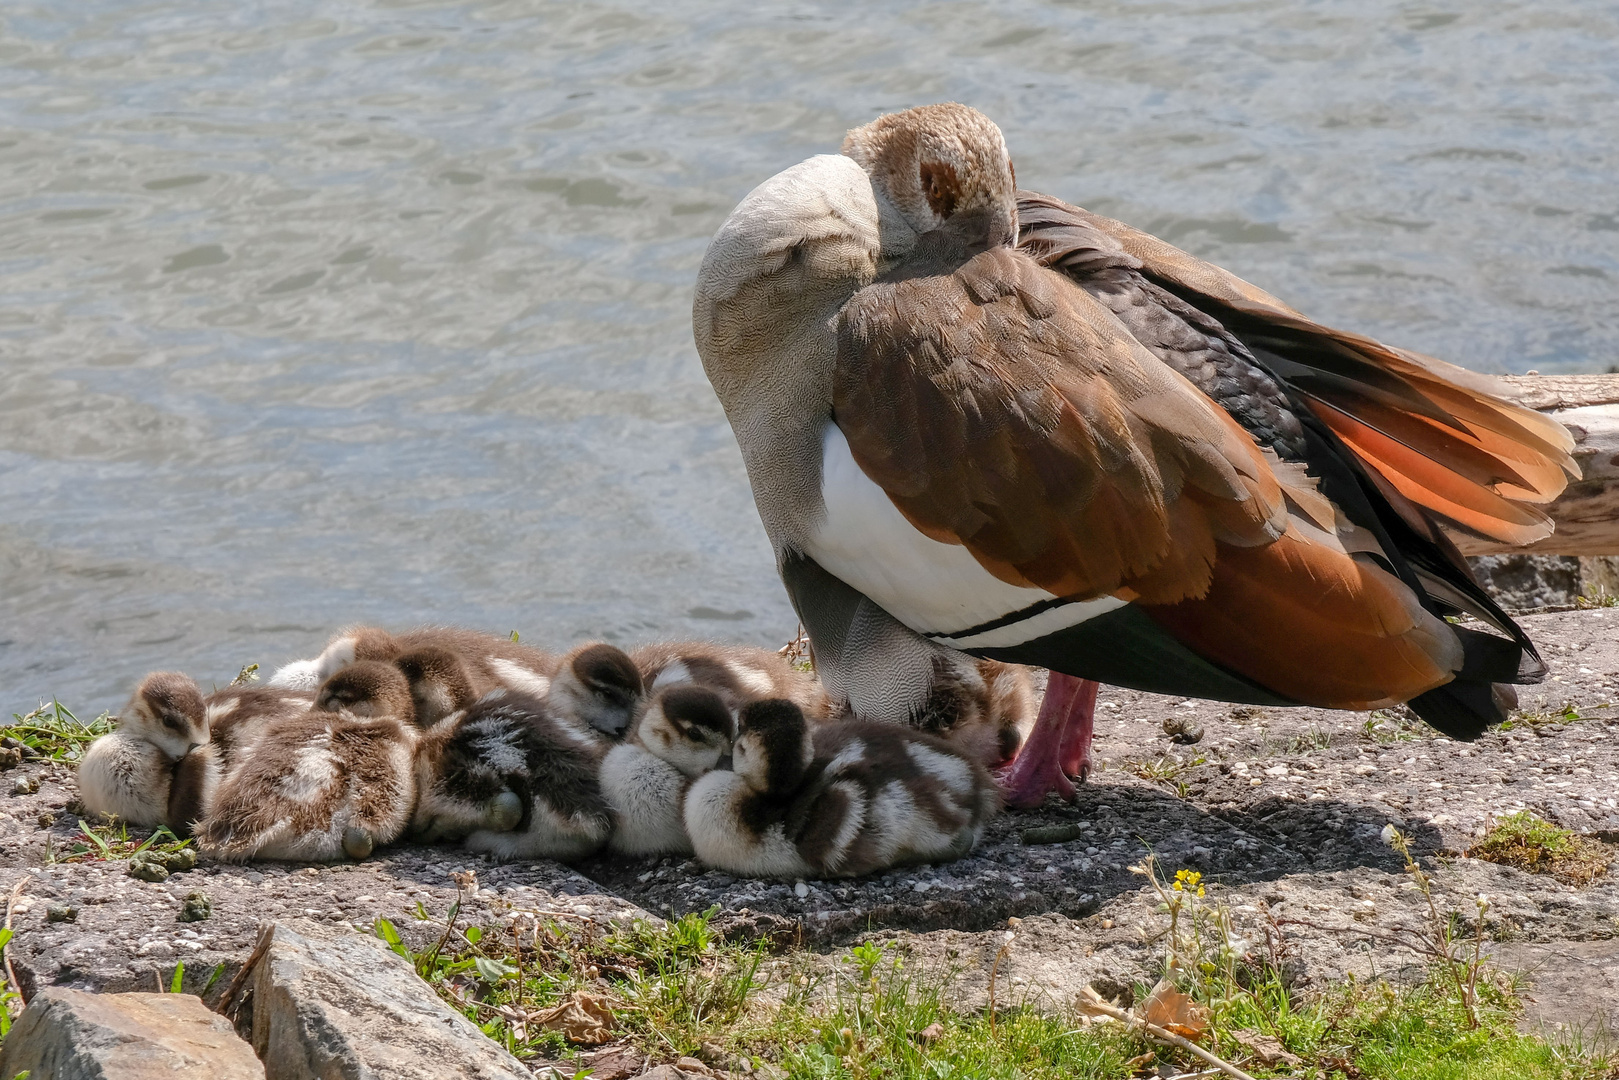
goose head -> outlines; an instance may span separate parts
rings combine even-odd
[[[1015,172],[1000,129],[982,113],[963,105],[948,103],[919,107],[883,116],[846,134],[841,151],[867,173],[879,206],[882,252],[887,259],[917,246],[923,237],[937,233],[936,242],[950,241],[949,248],[971,251],[1016,244],[1018,231]]]
[[[404,652],[394,659],[394,664],[408,681],[414,707],[415,723],[427,728],[452,712],[469,707],[478,697],[466,664],[459,654],[443,647],[425,646]]]
[[[414,723],[414,707],[410,684],[403,673],[391,663],[364,660],[351,663],[326,679],[317,692],[314,708],[319,711],[344,714],[361,719],[396,719],[408,725]]]

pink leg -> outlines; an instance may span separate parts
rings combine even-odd
[[[1031,808],[1040,804],[1048,792],[1055,791],[1065,800],[1073,801],[1075,794],[1070,774],[1081,778],[1089,771],[1089,751],[1094,722],[1094,711],[1098,687],[1094,682],[1052,672],[1035,726],[1011,767],[1002,777],[1007,805],[1017,808]]]
[[[1091,769],[1091,747],[1093,738],[1095,713],[1100,683],[1082,679],[1074,692],[1068,715],[1069,719],[1063,736],[1058,762],[1065,775],[1079,781],[1085,780]]]

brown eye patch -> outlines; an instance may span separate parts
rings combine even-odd
[[[942,218],[948,218],[954,211],[960,192],[959,182],[954,168],[947,163],[925,162],[920,165],[919,176],[922,191],[931,209]]]

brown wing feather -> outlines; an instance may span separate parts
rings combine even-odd
[[[1468,530],[1509,543],[1528,543],[1551,532],[1550,518],[1506,509],[1509,501],[1544,503],[1555,498],[1578,471],[1570,455],[1573,439],[1556,421],[1502,399],[1496,381],[1437,360],[1315,323],[1271,295],[1232,274],[1127,225],[1077,208],[1061,207],[1118,242],[1148,276],[1176,291],[1225,308],[1221,321],[1256,349],[1304,366],[1303,373],[1280,372],[1323,421],[1338,431],[1344,416],[1404,446],[1400,452],[1364,453],[1364,443],[1351,444],[1357,455],[1415,504]],[[1063,205],[1046,197],[1037,197],[1045,208]],[[1451,474],[1441,482],[1436,470]],[[1457,507],[1471,508],[1456,517]]]
[[[878,283],[857,294],[841,315],[833,411],[857,462],[916,527],[936,539],[965,545],[989,571],[1014,584],[1039,586],[1063,597],[1086,598],[1126,591],[1164,601],[1199,595],[1208,588],[1216,541],[1247,546],[1267,544],[1283,532],[1286,504],[1260,450],[1227,415],[1143,349],[1086,293],[1013,250],[999,249],[980,254],[951,274]]]
[[[1308,539],[1295,527],[1279,541],[1261,548],[1222,548],[1208,594],[1171,605],[1143,605],[1143,612],[1195,651],[1290,698],[1322,707],[1360,709],[1379,707],[1408,699],[1450,681],[1462,662],[1462,646],[1446,624],[1424,610],[1411,590],[1372,562]]]
[[[833,412],[857,462],[916,527],[943,542],[961,543],[996,576],[1077,599],[1110,594],[1139,603],[1146,614],[1198,652],[1294,700],[1328,707],[1361,708],[1405,699],[1448,682],[1463,663],[1460,641],[1400,580],[1357,551],[1382,554],[1371,534],[1344,521],[1299,467],[1262,451],[1227,413],[1139,345],[1100,303],[1073,283],[1011,250],[980,253],[953,273],[874,284],[849,301],[840,320]]]

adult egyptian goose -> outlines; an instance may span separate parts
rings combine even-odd
[[[1052,669],[1039,720],[1009,778],[1009,802],[1027,806],[1086,772],[1096,680],[1147,691],[1260,704],[1362,709],[1405,701],[1434,727],[1465,740],[1504,716],[1495,685],[1535,681],[1545,670],[1527,637],[1478,586],[1438,524],[1517,544],[1546,536],[1553,526],[1541,509],[1574,474],[1569,434],[1554,422],[1495,397],[1491,379],[1312,321],[1258,288],[1148,235],[1051,198],[1018,190],[1000,129],[972,108],[947,103],[885,116],[848,134],[840,155],[815,156],[763,182],[732,213],[709,246],[698,277],[693,324],[701,360],[734,429],[785,584],[808,632],[821,678],[862,717],[906,718],[918,709],[940,649]],[[1445,622],[1459,612],[1473,615],[1500,635]]]

